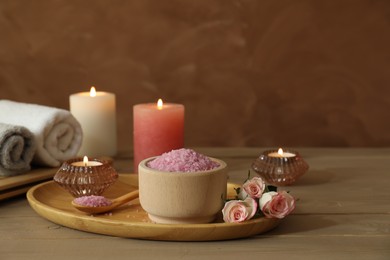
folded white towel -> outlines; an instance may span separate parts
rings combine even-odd
[[[25,127],[32,132],[37,143],[37,150],[33,159],[33,163],[54,167],[59,166],[62,162],[75,156],[80,148],[82,141],[82,130],[79,123],[69,111],[52,107],[33,104],[22,103],[6,100],[0,100],[0,122],[15,125],[20,125]]]
[[[32,160],[36,150],[36,143],[32,133],[26,128],[21,126],[10,125],[6,124],[0,123],[0,176],[5,177],[12,176],[24,173],[30,170],[31,168],[30,164]]]

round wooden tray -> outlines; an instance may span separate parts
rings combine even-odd
[[[69,193],[64,190],[57,184],[52,181],[49,181],[33,187],[27,193],[27,198],[32,208],[41,216],[51,221],[60,225],[79,230],[95,233],[121,237],[153,240],[174,241],[206,241],[234,239],[247,237],[263,233],[270,230],[278,225],[279,220],[275,219],[259,218],[241,223],[223,223],[220,216],[216,223],[202,224],[188,224],[184,225],[174,224],[160,224],[152,223],[149,219],[146,212],[141,207],[138,199],[131,202],[109,213],[91,216],[72,207],[71,202],[73,198]],[[138,188],[138,177],[134,174],[121,174],[116,183],[105,192],[104,196],[110,198],[114,198]],[[228,196],[235,194],[234,187],[238,186],[228,183]]]

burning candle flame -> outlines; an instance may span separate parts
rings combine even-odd
[[[163,108],[163,103],[162,99],[159,99],[157,103],[157,107],[159,111],[160,110]]]
[[[96,90],[94,86],[92,86],[90,90],[90,95],[91,97],[95,97],[96,95]]]
[[[88,157],[86,156],[84,156],[83,160],[84,166],[87,166],[88,164]]]
[[[281,148],[278,149],[278,154],[282,156],[283,154],[283,149]]]

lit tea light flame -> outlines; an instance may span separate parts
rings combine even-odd
[[[84,156],[83,160],[84,166],[88,166],[88,163],[89,161],[87,156]]]
[[[274,152],[269,153],[268,156],[278,158],[285,158],[294,157],[297,155],[294,153],[288,152],[284,152],[282,148],[279,148],[277,152],[276,151]]]
[[[94,86],[92,86],[90,90],[90,97],[95,97],[96,95],[96,90]]]
[[[160,110],[162,110],[163,106],[163,102],[162,99],[158,99],[157,105],[157,109]]]
[[[72,162],[71,165],[79,167],[88,167],[104,165],[102,164],[104,163],[97,160],[93,159],[91,160],[86,156],[84,156],[82,161],[80,160],[81,161]]]

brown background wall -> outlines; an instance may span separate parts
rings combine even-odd
[[[132,106],[137,103],[154,102],[160,97],[169,102],[183,103],[186,107],[186,146],[390,146],[390,0],[298,0],[294,1],[270,0],[198,0],[188,1],[174,0],[156,1],[148,0],[115,1],[89,0],[79,1],[59,0],[55,1],[1,0],[0,5],[0,98],[65,108],[69,109],[68,96],[73,93],[88,90],[92,84],[99,89],[117,94],[117,108],[119,143],[121,149],[132,148]]]

